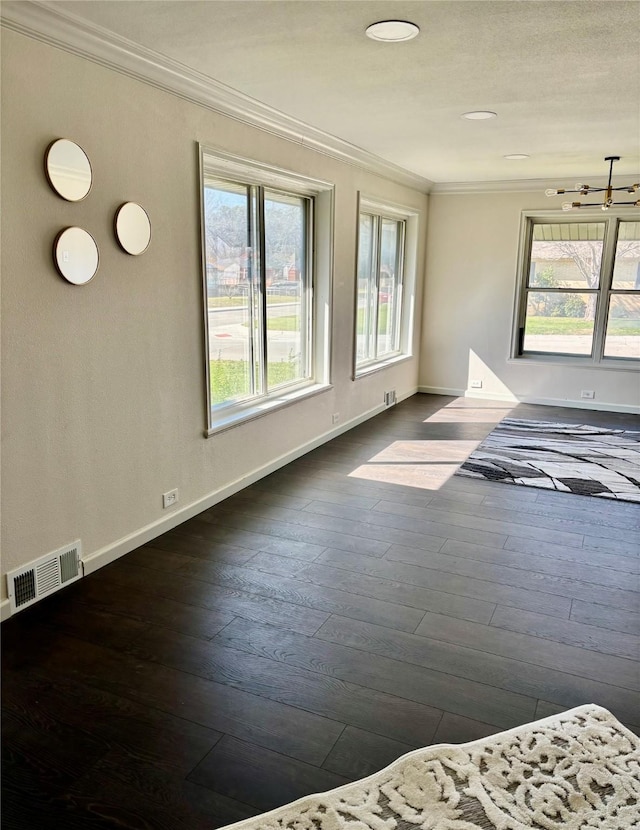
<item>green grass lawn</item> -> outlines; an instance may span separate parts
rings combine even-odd
[[[247,361],[216,360],[210,360],[211,402],[215,405],[244,396],[249,386],[249,367]],[[269,387],[274,387],[287,382],[292,381],[299,377],[299,367],[295,360],[268,363],[268,381]]]
[[[300,322],[298,316],[292,315],[268,319],[267,324],[268,330],[291,331],[300,331]],[[388,313],[388,304],[385,303],[380,306],[378,320],[378,328],[380,333],[386,332]],[[358,331],[362,332],[364,324],[364,309],[358,309]],[[245,323],[243,325],[247,326],[249,324]]]
[[[593,322],[580,318],[546,317],[528,317],[526,325],[526,334],[531,335],[590,335],[593,330]],[[609,322],[607,331],[609,335],[640,335],[640,320],[626,319],[614,319]]]
[[[379,305],[378,318],[378,332],[382,333],[386,332],[388,315],[388,303],[383,303]],[[365,319],[365,309],[359,307],[357,317],[357,333],[364,333]]]

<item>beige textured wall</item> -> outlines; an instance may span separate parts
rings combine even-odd
[[[395,388],[399,396],[417,388],[417,358],[353,383],[351,377],[357,190],[426,211],[427,196],[212,112],[97,65],[12,32],[2,35],[2,396],[2,573],[81,537],[86,557],[163,518],[161,493],[178,486],[181,507],[195,502],[331,430],[331,413],[338,410],[344,423],[382,403],[383,390]],[[332,390],[208,439],[202,438],[205,424],[197,150],[196,141],[336,183]],[[94,187],[84,202],[66,203],[51,191],[43,174],[43,154],[50,140],[68,136],[85,148],[94,168]],[[76,223],[94,234],[102,256],[96,278],[83,288],[66,284],[55,272],[50,248],[59,229]],[[152,223],[152,245],[142,257],[128,257],[115,244],[111,225],[116,207],[125,200],[137,201],[148,210]],[[422,240],[418,263],[425,259]],[[419,320],[414,339],[418,350]]]
[[[521,211],[526,210],[547,210],[561,206],[541,194],[533,193],[437,194],[430,196],[427,242],[426,283],[423,308],[420,380],[420,387],[468,390],[471,378],[483,380],[482,395],[514,395],[518,399],[533,398],[550,402],[579,402],[581,389],[595,390],[597,405],[640,406],[640,380],[637,371],[587,368],[538,362],[509,360],[516,281]]]

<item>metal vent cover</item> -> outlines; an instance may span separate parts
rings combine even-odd
[[[384,393],[384,403],[387,408],[396,404],[396,390],[392,390]]]
[[[78,547],[74,546],[61,553],[59,558],[60,564],[60,574],[62,585],[78,576],[80,564],[80,557]]]
[[[7,573],[7,588],[12,614],[27,607],[42,598],[58,590],[65,585],[82,577],[81,556],[81,542],[78,540],[65,547],[37,559],[18,569]]]
[[[17,608],[36,599],[35,569],[30,569],[27,571],[16,575],[14,579],[14,592],[15,604]]]

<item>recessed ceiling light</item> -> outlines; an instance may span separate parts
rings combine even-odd
[[[370,38],[378,41],[389,42],[399,42],[411,40],[419,34],[419,27],[411,22],[398,20],[387,20],[378,22],[370,25],[366,30],[366,35]]]
[[[521,160],[528,159],[530,156],[526,154],[509,154],[504,156],[505,159],[510,160]]]
[[[490,111],[472,111],[470,112],[463,113],[462,117],[469,120],[484,120],[493,118],[497,117],[497,113]]]

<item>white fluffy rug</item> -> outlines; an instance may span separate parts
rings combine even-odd
[[[413,751],[374,775],[323,794],[309,796],[281,808],[232,825],[233,830],[595,830],[638,830],[640,826],[640,740],[602,707],[587,705],[470,743],[458,745],[438,745]]]

